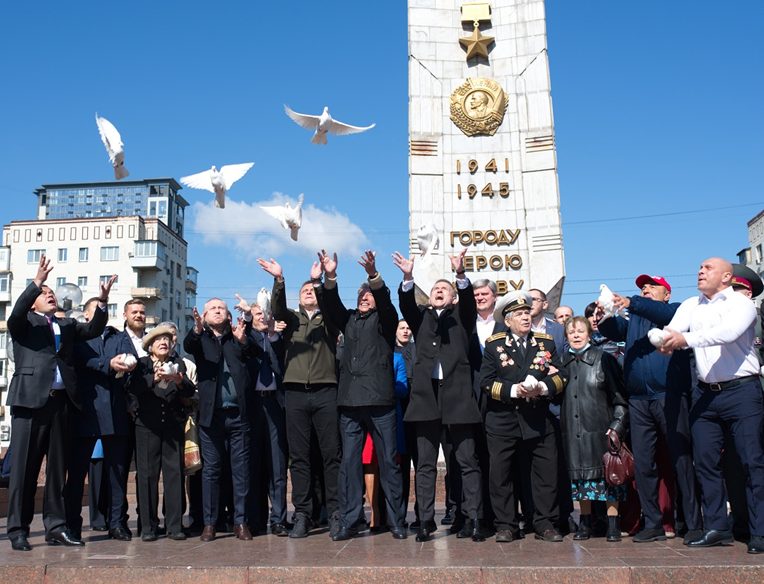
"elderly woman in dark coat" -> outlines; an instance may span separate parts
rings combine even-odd
[[[623,439],[627,420],[627,408],[622,371],[615,358],[601,348],[591,345],[592,329],[588,319],[578,316],[565,321],[565,332],[570,347],[568,356],[563,361],[569,372],[569,381],[563,396],[560,418],[563,440],[572,486],[573,499],[580,502],[580,525],[573,539],[584,540],[591,536],[592,516],[592,501],[606,501],[608,520],[607,541],[620,541],[620,528],[618,518],[618,501],[624,499],[625,487],[612,487],[606,484],[602,456],[607,451],[609,440]]]
[[[194,395],[194,386],[187,376],[183,359],[173,353],[173,330],[166,326],[158,326],[147,334],[143,340],[143,346],[148,355],[139,359],[136,368],[131,372],[126,385],[127,390],[137,398],[138,408],[135,424],[135,441],[138,503],[142,527],[142,541],[156,541],[159,523],[157,510],[159,502],[158,486],[160,470],[163,476],[165,512],[165,524],[169,539],[182,540],[186,538],[182,528],[182,509],[185,496],[184,489],[183,460],[185,413],[183,399]]]

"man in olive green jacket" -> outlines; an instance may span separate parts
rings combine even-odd
[[[300,288],[298,310],[287,309],[283,271],[277,261],[258,259],[260,266],[274,277],[272,301],[273,318],[286,322],[287,326],[282,335],[286,344],[285,370],[283,383],[286,400],[286,420],[292,487],[292,498],[295,509],[294,527],[290,533],[291,538],[306,538],[312,525],[311,468],[311,429],[315,430],[322,456],[327,508],[330,521],[330,535],[334,535],[339,529],[338,496],[337,488],[340,458],[337,404],[337,383],[335,357],[339,331],[326,322],[318,307],[314,286],[320,286],[321,268],[317,262],[311,273],[312,280],[304,283]]]

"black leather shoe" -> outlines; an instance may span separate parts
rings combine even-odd
[[[554,528],[549,529],[545,530],[541,533],[536,533],[534,538],[548,542],[562,542],[563,538],[561,534]]]
[[[110,529],[108,535],[112,539],[123,541],[129,541],[133,538],[131,535],[124,527],[120,526],[115,528]]]
[[[518,533],[514,533],[508,529],[504,529],[496,531],[495,539],[497,543],[509,543],[516,540],[521,539],[521,535]]]
[[[407,530],[405,526],[395,526],[389,529],[394,539],[402,540],[407,538]]]
[[[110,529],[105,525],[94,525],[96,526],[91,526],[91,531],[95,531],[102,532],[108,531]]]
[[[187,535],[182,531],[178,531],[180,532],[172,532],[168,533],[167,538],[173,540],[178,541],[182,541],[187,539]]]
[[[271,534],[276,536],[283,537],[287,537],[289,534],[289,529],[285,524],[281,523],[276,523],[271,525],[270,530],[271,528]]]
[[[141,535],[141,540],[144,542],[152,542],[157,541],[158,537],[156,533],[152,531],[143,531]]]
[[[632,537],[632,541],[635,543],[642,543],[658,541],[664,541],[667,539],[663,529],[653,528],[644,528]]]
[[[46,537],[46,542],[50,545],[79,546],[84,546],[85,544],[82,540],[74,537],[65,529],[61,529],[49,533]]]
[[[472,519],[465,519],[462,524],[461,528],[457,533],[457,538],[467,538],[471,537],[475,529],[475,521]]]
[[[755,554],[764,553],[764,536],[751,536],[747,548],[749,554]]]
[[[357,528],[353,527],[347,527],[341,526],[335,533],[330,536],[333,541],[343,541],[348,540],[354,537],[358,534]]]
[[[447,507],[445,514],[441,520],[441,525],[452,525],[454,522],[454,517],[453,508],[449,507]]]
[[[27,536],[22,534],[15,537],[11,538],[12,549],[18,551],[31,551],[32,549],[28,541]]]
[[[690,530],[685,533],[683,540],[683,544],[688,545],[692,541],[700,539],[703,535],[703,530],[699,529],[694,530]]]
[[[687,547],[696,548],[710,547],[720,545],[732,545],[734,541],[732,534],[728,531],[724,530],[708,530],[704,532],[703,536],[698,539],[688,542]]]
[[[483,525],[483,522],[479,519],[474,519],[474,525],[473,530],[471,535],[471,539],[475,542],[482,542],[486,540],[486,530]]]
[[[434,521],[429,521],[421,522],[420,526],[417,532],[416,538],[415,538],[417,542],[425,542],[430,540],[433,533],[437,530],[437,526]]]

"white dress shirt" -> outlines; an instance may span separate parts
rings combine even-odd
[[[492,311],[487,318],[483,318],[478,314],[476,321],[476,330],[482,352],[485,347],[485,343],[488,337],[492,335],[495,327],[495,320]]]
[[[126,327],[127,332],[130,339],[133,344],[137,354],[138,358],[144,357],[149,354],[144,350],[142,341],[142,337],[139,337],[133,333],[132,329]]]
[[[759,375],[759,366],[754,347],[756,309],[751,300],[728,287],[709,298],[702,294],[688,299],[683,302],[666,328],[683,333],[688,346],[694,350],[699,381],[707,383],[718,383],[753,375]]]

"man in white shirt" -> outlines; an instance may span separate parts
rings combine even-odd
[[[689,547],[704,547],[733,544],[733,537],[729,529],[726,505],[726,493],[720,462],[726,428],[730,431],[741,460],[747,471],[746,485],[751,536],[748,546],[749,553],[764,553],[764,449],[762,435],[764,412],[761,383],[758,377],[759,365],[753,344],[756,311],[752,302],[741,294],[735,293],[731,286],[733,275],[732,264],[721,258],[710,258],[703,261],[698,272],[698,288],[700,295],[684,301],[666,328],[667,333],[661,350],[666,353],[687,347],[694,349],[699,382],[693,391],[693,404],[691,412],[691,426],[696,474],[701,486],[705,532],[702,537],[688,543]]]

